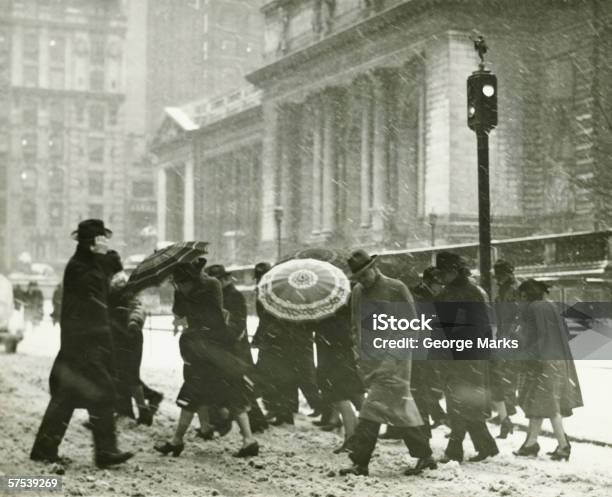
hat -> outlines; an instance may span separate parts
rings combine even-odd
[[[359,249],[352,252],[351,256],[348,258],[347,262],[353,276],[357,276],[357,274],[371,267],[375,263],[377,256],[376,254],[370,256],[365,250]]]
[[[254,277],[256,281],[259,281],[264,274],[268,272],[271,268],[271,264],[267,262],[258,262],[254,267]]]
[[[514,265],[510,262],[503,259],[500,259],[495,262],[494,267],[494,272],[497,273],[513,274],[514,270]]]
[[[441,278],[441,272],[437,267],[430,266],[424,270],[422,278],[424,282],[433,282],[442,284],[443,282]]]
[[[446,272],[449,271],[456,271],[467,268],[467,261],[463,257],[456,253],[445,251],[443,251],[436,254],[436,262],[435,266],[438,270]]]
[[[200,256],[192,262],[192,265],[200,272],[203,270],[207,262],[206,258],[202,256]]]
[[[547,293],[550,287],[547,283],[530,278],[525,281],[519,285],[518,290],[519,292],[523,292],[532,295],[541,296]]]
[[[199,279],[199,270],[191,263],[185,262],[181,262],[175,266],[174,270],[172,274],[173,278],[175,282],[187,281],[188,280]]]
[[[223,265],[219,264],[215,264],[210,266],[205,269],[206,274],[212,277],[219,279],[231,275],[231,273],[227,271]]]
[[[92,240],[98,236],[104,236],[108,238],[112,237],[112,231],[104,226],[104,222],[99,219],[87,219],[79,223],[77,229],[71,233],[71,237],[76,241]]]
[[[105,259],[104,265],[109,274],[113,275],[124,270],[120,255],[117,251],[113,250],[109,250],[105,255]]]

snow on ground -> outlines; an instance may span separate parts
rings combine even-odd
[[[260,456],[249,461],[233,459],[230,454],[240,445],[236,427],[227,437],[209,442],[194,438],[193,429],[189,432],[185,451],[179,458],[163,457],[152,450],[153,442],[170,437],[179,412],[173,401],[181,381],[181,368],[176,337],[165,331],[146,331],[145,357],[142,374],[144,380],[164,392],[166,398],[152,427],[142,427],[123,420],[119,425],[121,449],[136,451],[136,456],[124,466],[110,470],[98,470],[93,466],[90,433],[80,425],[86,418],[86,411],[76,411],[60,451],[74,460],[64,477],[64,495],[103,496],[205,496],[210,495],[267,497],[294,496],[299,497],[384,496],[483,497],[487,496],[562,497],[570,496],[610,497],[612,485],[612,448],[574,442],[571,462],[551,462],[544,453],[555,448],[554,440],[542,437],[542,453],[538,458],[520,459],[511,454],[522,443],[524,435],[520,432],[499,443],[501,454],[494,459],[480,463],[450,464],[419,477],[404,477],[401,471],[411,462],[401,442],[380,441],[370,468],[371,477],[339,477],[336,470],[349,464],[346,455],[333,455],[330,451],[341,443],[341,433],[324,433],[313,427],[305,415],[297,415],[295,427],[272,428],[258,437],[262,447]],[[59,331],[47,324],[24,339],[17,355],[0,354],[0,474],[36,475],[49,473],[52,468],[29,461],[27,456],[48,399],[47,381],[53,357],[57,349]],[[584,361],[578,365],[587,407],[576,411],[576,415],[568,420],[568,432],[576,437],[591,433],[594,439],[611,440],[609,387],[612,371],[609,363],[590,364]],[[440,457],[446,443],[444,427],[435,430],[432,445],[436,457]],[[473,454],[471,443],[466,441],[466,456]]]

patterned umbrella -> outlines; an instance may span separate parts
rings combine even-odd
[[[263,276],[258,286],[258,298],[266,310],[278,318],[296,322],[316,320],[331,316],[348,301],[350,290],[350,283],[345,274],[338,268],[329,263],[313,259],[294,259],[278,264]]]
[[[155,252],[143,260],[134,270],[131,274],[128,281],[128,288],[133,291],[138,291],[148,287],[160,285],[165,279],[171,275],[176,265],[182,262],[190,262],[207,253],[207,248],[208,242],[189,241],[191,242],[185,242],[175,243]]]

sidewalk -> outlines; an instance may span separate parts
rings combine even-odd
[[[575,410],[573,416],[565,419],[565,425],[568,435],[574,439],[603,445],[612,446],[612,360],[603,361],[584,360],[575,361],[585,406]],[[143,369],[165,370],[180,379],[183,364],[179,354],[178,339],[170,330],[172,321],[170,317],[158,317],[153,319],[150,327],[148,322],[144,330]],[[59,327],[52,327],[50,322],[45,321],[39,329],[29,333],[19,346],[18,352],[30,355],[52,357],[56,354],[59,347]],[[523,426],[527,426],[527,419],[517,413],[512,420]],[[257,323],[257,318],[249,318],[249,334],[254,333]],[[545,420],[544,429],[550,430],[550,424]]]

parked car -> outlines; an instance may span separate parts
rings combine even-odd
[[[0,343],[4,343],[5,349],[7,353],[15,353],[19,342],[23,339],[24,327],[24,304],[15,300],[13,294],[13,288],[10,280],[3,275],[0,275]]]

